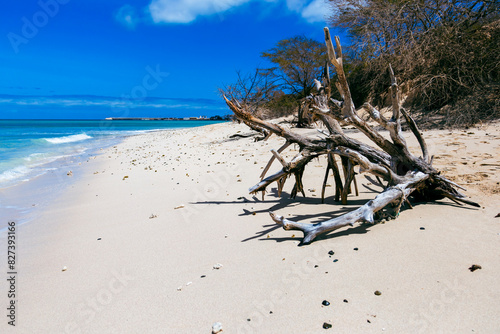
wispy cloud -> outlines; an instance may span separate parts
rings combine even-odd
[[[329,12],[331,9],[330,5],[324,0],[314,0],[302,8],[300,12],[302,17],[309,22],[324,22],[329,14]]]
[[[246,3],[253,2],[282,3],[286,3],[286,7],[289,11],[297,13],[307,21],[311,23],[323,21],[328,14],[329,7],[326,0],[152,0],[148,8],[150,14],[154,23],[191,23],[201,16],[207,16],[222,13],[232,8],[238,7]]]
[[[33,106],[49,106],[66,108],[71,107],[93,107],[126,108],[134,109],[135,108],[152,108],[157,109],[161,108],[168,109],[200,109],[223,110],[227,109],[221,101],[209,99],[183,98],[167,98],[149,97],[142,99],[129,99],[100,96],[74,95],[56,96],[42,96],[4,95],[0,95],[0,108],[2,105]]]
[[[199,16],[205,16],[224,12],[230,8],[239,6],[253,0],[153,0],[149,6],[149,10],[152,18],[155,23],[189,23],[195,20]]]

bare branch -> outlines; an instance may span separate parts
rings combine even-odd
[[[246,110],[244,106],[223,96],[228,106],[239,119],[249,126],[280,136],[287,141],[277,150],[271,150],[272,156],[261,175],[261,181],[250,189],[251,193],[262,192],[263,196],[267,187],[273,182],[277,182],[280,197],[287,178],[293,174],[295,182],[290,194],[292,199],[300,193],[305,196],[303,180],[306,165],[313,159],[326,154],[328,162],[322,184],[321,200],[324,201],[326,187],[331,169],[335,180],[335,200],[346,204],[353,184],[356,195],[358,195],[355,167],[359,165],[359,173],[371,173],[379,182],[371,182],[384,187],[384,191],[359,208],[341,216],[315,224],[296,222],[270,212],[271,218],[285,229],[296,229],[304,232],[303,245],[312,242],[318,235],[360,222],[376,223],[376,213],[393,204],[393,214],[398,217],[402,204],[406,203],[411,207],[409,196],[421,200],[431,200],[447,198],[455,202],[478,206],[456,190],[460,186],[442,177],[432,166],[426,144],[414,120],[401,106],[397,81],[391,66],[389,67],[393,116],[388,121],[378,110],[367,102],[363,106],[375,121],[389,131],[391,141],[386,139],[366,122],[358,116],[351,99],[349,88],[342,65],[342,50],[338,36],[334,48],[328,29],[325,27],[325,40],[330,61],[337,71],[338,87],[344,101],[332,101],[328,66],[324,69],[322,82],[315,80],[315,91],[304,99],[302,105],[304,112],[309,112],[327,128],[328,132],[318,129],[324,136],[312,138],[268,121],[264,121]],[[410,153],[401,129],[400,117],[401,113],[419,142],[423,155],[423,159],[416,157]],[[368,145],[348,136],[340,126],[343,122],[353,126],[367,136],[378,148]],[[299,144],[299,152],[288,164],[279,154],[293,143]],[[282,169],[270,176],[264,178],[275,158],[281,163]],[[344,178],[342,182],[335,156],[340,156]],[[331,111],[338,106],[342,109],[342,117]],[[383,185],[381,179],[387,181],[387,186]],[[377,215],[388,214],[384,212]]]
[[[396,202],[408,197],[416,188],[420,186],[422,182],[428,178],[428,175],[418,172],[413,175],[404,183],[389,188],[359,208],[341,216],[320,223],[314,224],[300,223],[289,220],[270,211],[271,218],[278,224],[282,226],[285,230],[300,230],[305,234],[301,244],[308,244],[314,240],[318,235],[335,230],[348,225],[352,226],[358,222],[362,222],[375,223],[374,214],[390,204]]]

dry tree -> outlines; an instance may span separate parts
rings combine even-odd
[[[277,182],[279,196],[287,179],[292,174],[295,178],[295,184],[291,193],[293,199],[299,192],[305,196],[302,180],[306,165],[314,158],[325,155],[328,161],[322,191],[323,201],[329,171],[332,170],[335,181],[335,200],[345,204],[353,182],[355,187],[355,166],[359,167],[359,173],[371,173],[385,189],[373,199],[355,210],[334,218],[314,224],[292,221],[270,211],[271,218],[286,230],[300,230],[305,234],[301,244],[307,244],[313,241],[318,235],[360,222],[375,223],[384,217],[397,217],[404,202],[411,208],[409,196],[421,201],[431,201],[447,197],[458,204],[463,203],[478,207],[478,204],[467,199],[458,189],[465,189],[442,176],[432,165],[433,157],[429,155],[427,145],[414,120],[401,105],[397,81],[389,64],[389,70],[391,82],[390,93],[392,101],[392,117],[388,120],[374,107],[367,102],[362,106],[374,121],[389,132],[391,140],[387,139],[360,117],[353,103],[347,80],[343,68],[342,50],[339,38],[335,38],[336,48],[334,48],[328,28],[324,30],[329,62],[335,68],[338,80],[335,84],[342,98],[340,101],[331,98],[329,63],[325,67],[322,83],[315,79],[316,93],[305,98],[305,103],[312,114],[323,123],[328,131],[319,130],[325,137],[308,137],[276,124],[257,118],[242,107],[237,100],[230,100],[224,96],[225,101],[236,117],[246,124],[269,132],[285,139],[286,143],[277,150],[271,150],[273,155],[263,172],[259,183],[250,188],[250,193],[264,192],[270,184]],[[413,155],[409,150],[401,128],[402,117],[418,141],[422,152],[421,156]],[[346,124],[354,127],[365,135],[375,146],[368,145],[346,135],[340,124]],[[300,152],[288,163],[279,154],[292,144],[297,144]],[[264,177],[276,158],[282,165],[282,169],[272,175]],[[340,157],[343,179],[335,156]]]

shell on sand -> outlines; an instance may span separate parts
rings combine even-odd
[[[212,326],[212,333],[215,334],[220,332],[224,329],[222,329],[222,324],[219,322],[215,322]]]

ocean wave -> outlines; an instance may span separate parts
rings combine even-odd
[[[44,159],[48,155],[45,153],[35,153],[31,154],[27,157],[26,157],[22,159],[28,162]]]
[[[94,137],[92,137],[84,133],[82,134],[72,135],[68,136],[49,138],[44,138],[44,140],[50,143],[54,144],[58,144],[76,142],[86,140]]]
[[[25,166],[19,166],[12,169],[6,171],[0,174],[0,183],[3,182],[12,180],[20,178],[26,175],[30,172],[29,168]]]

